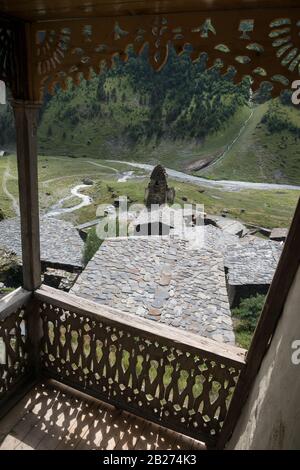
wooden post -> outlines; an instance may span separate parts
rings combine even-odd
[[[16,128],[17,152],[19,193],[21,224],[22,257],[23,259],[23,287],[27,290],[34,290],[41,285],[40,241],[39,226],[38,182],[37,159],[37,118],[40,105],[35,103],[21,100],[15,100],[13,104]]]
[[[283,312],[286,300],[300,264],[300,198],[299,198],[294,217],[273,279],[258,323],[246,358],[246,365],[242,371],[233,395],[228,412],[219,439],[218,448],[223,449],[232,435],[241,413],[242,409],[246,402],[265,355],[269,347],[277,326],[279,320]]]

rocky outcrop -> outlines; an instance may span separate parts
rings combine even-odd
[[[145,192],[145,205],[149,208],[153,205],[162,205],[168,203],[173,205],[175,197],[175,192],[174,188],[169,188],[167,182],[167,174],[165,169],[161,165],[157,165],[154,169],[151,175],[149,184]]]

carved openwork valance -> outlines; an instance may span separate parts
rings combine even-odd
[[[155,70],[160,70],[167,61],[169,48],[172,43],[178,53],[188,48],[192,60],[197,60],[202,53],[208,54],[207,66],[210,67],[217,63],[222,73],[226,73],[229,66],[236,68],[235,80],[237,84],[245,75],[251,75],[254,90],[264,81],[271,82],[277,95],[283,88],[290,87],[292,82],[300,77],[300,9],[239,10],[165,15],[98,18],[35,22],[30,25],[28,34],[30,73],[32,84],[32,99],[41,101],[45,88],[53,92],[57,84],[66,89],[70,78],[76,84],[83,77],[87,80],[93,72],[99,73],[104,62],[110,68],[114,54],[118,54],[122,59],[126,60],[126,51],[130,45],[138,54],[147,46],[149,50],[149,59]],[[0,25],[0,77],[10,83],[13,73],[13,42],[11,30]]]

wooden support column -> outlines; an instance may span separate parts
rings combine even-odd
[[[17,152],[19,193],[21,224],[22,257],[23,259],[23,287],[29,291],[37,289],[41,284],[40,242],[39,225],[38,181],[37,158],[37,118],[40,105],[35,103],[21,100],[15,100],[13,104],[16,128]]]

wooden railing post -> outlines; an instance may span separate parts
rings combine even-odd
[[[27,307],[28,312],[27,321],[28,334],[29,346],[29,363],[31,368],[31,372],[34,378],[38,378],[40,375],[41,363],[40,348],[41,340],[43,336],[43,328],[42,321],[40,313],[40,305],[33,295]]]
[[[263,360],[275,333],[277,325],[282,314],[286,300],[300,264],[300,198],[299,198],[294,217],[275,273],[258,323],[246,358],[246,365],[242,371],[230,405],[218,443],[218,448],[223,449],[228,442],[238,421],[260,368]]]
[[[13,103],[15,117],[17,148],[18,173],[21,226],[22,255],[23,261],[23,287],[27,290],[34,290],[41,285],[40,241],[39,226],[38,182],[37,159],[37,118],[40,105],[35,103],[16,99]]]

